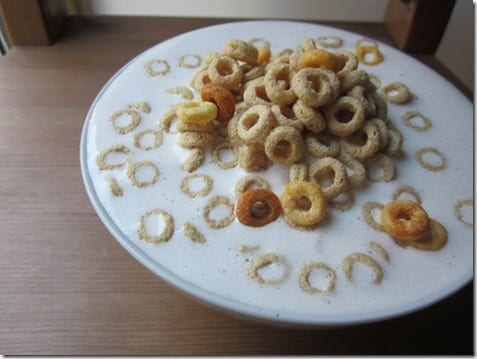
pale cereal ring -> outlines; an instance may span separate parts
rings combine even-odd
[[[295,128],[300,132],[304,129],[303,121],[300,121],[296,114],[295,110],[288,106],[272,105],[271,110],[272,114],[278,126],[290,126]]]
[[[376,202],[372,201],[365,203],[362,207],[362,213],[364,221],[371,227],[376,230],[384,232],[384,230],[380,222],[376,221],[372,213],[373,210],[377,210],[381,211],[384,206],[383,204]]]
[[[148,113],[152,112],[151,111],[151,108],[149,104],[146,102],[135,102],[131,104],[130,103],[129,108],[137,110],[141,112]]]
[[[274,263],[285,265],[284,259],[273,253],[268,253],[255,258],[254,258],[248,268],[248,276],[252,279],[263,285],[275,285],[283,282],[287,275],[287,268],[285,268],[285,271],[282,276],[281,276],[276,279],[265,279],[257,272],[261,269]]]
[[[402,185],[404,186],[399,186],[393,193],[392,199],[394,200],[401,199],[401,194],[406,193],[412,196],[413,200],[413,202],[420,204],[422,203],[422,200],[419,194],[416,190],[409,186],[406,186]]]
[[[235,149],[233,145],[229,141],[225,141],[218,144],[214,149],[212,153],[212,161],[216,164],[223,169],[229,169],[237,166],[238,161],[238,157],[236,153],[235,154]],[[226,161],[222,157],[222,152],[230,149],[233,154],[232,158]]]
[[[205,123],[213,121],[217,117],[218,109],[215,103],[206,101],[191,101],[189,102],[184,102],[177,105],[176,113],[179,119],[185,122],[192,123]]]
[[[264,149],[264,145],[261,143],[246,143],[239,146],[238,153],[238,161],[239,167],[248,172],[256,172],[265,170],[270,167],[273,163],[267,156]]]
[[[315,43],[319,46],[326,48],[338,48],[342,46],[343,42],[342,38],[335,36],[323,36],[315,39]]]
[[[291,83],[292,85],[292,89],[298,98],[302,100],[304,104],[313,107],[321,106],[330,103],[333,99],[333,89],[328,78],[325,74],[325,70],[316,68],[305,68],[298,71],[292,79]]]
[[[259,105],[264,105],[271,106],[272,103],[266,92],[265,87],[264,80],[264,76],[257,78],[246,83],[244,88],[243,97],[244,101],[250,106]]]
[[[348,280],[351,281],[353,280],[353,268],[356,263],[360,263],[369,266],[373,270],[374,274],[374,283],[379,285],[382,281],[383,277],[383,271],[379,263],[375,261],[372,257],[366,254],[362,253],[354,253],[349,255],[343,260],[342,264],[343,270]]]
[[[122,197],[124,193],[123,189],[119,186],[119,184],[116,179],[112,178],[108,183],[108,186],[112,194],[116,197]]]
[[[118,133],[122,134],[126,134],[130,132],[136,128],[139,124],[141,120],[141,116],[137,111],[129,109],[123,109],[114,113],[110,118],[110,122],[112,123],[113,127]],[[117,124],[117,120],[125,115],[130,116],[130,121],[126,126],[121,126]]]
[[[201,97],[203,101],[208,101],[214,103],[217,107],[217,112],[216,121],[227,121],[231,119],[234,114],[235,110],[235,99],[233,95],[230,91],[223,87],[211,83],[203,86],[200,91]]]
[[[293,105],[293,111],[296,117],[302,125],[304,125],[308,130],[317,134],[326,128],[327,124],[325,118],[318,109],[305,105],[301,100],[297,100]]]
[[[240,138],[247,142],[254,143],[262,143],[266,138],[272,129],[274,124],[271,112],[270,107],[263,105],[254,105],[243,113],[237,123],[237,131]]]
[[[421,113],[417,111],[408,111],[401,117],[405,125],[416,130],[420,132],[425,131],[432,127],[432,121]],[[415,122],[417,120],[421,120],[421,123]]]
[[[421,250],[432,251],[436,251],[442,249],[446,245],[448,237],[447,230],[442,224],[435,220],[430,218],[429,221],[429,228],[423,236],[423,237],[418,240],[412,241],[395,240],[396,243],[401,246],[404,247],[410,246]]]
[[[373,99],[364,86],[360,85],[356,85],[352,89],[345,94],[352,97],[358,99],[362,103],[365,113],[366,118],[371,118],[377,115],[377,109]]]
[[[361,86],[366,90],[370,89],[370,84],[369,77],[367,72],[361,69],[356,69],[341,77],[341,92],[346,93],[353,89],[353,88],[357,86]]]
[[[172,216],[167,212],[161,209],[154,209],[143,214],[140,219],[140,223],[138,231],[139,238],[146,241],[151,243],[156,244],[170,240],[174,232],[174,220]],[[154,235],[149,234],[146,228],[146,220],[152,216],[161,216],[164,222],[164,227],[160,234]]]
[[[289,173],[289,180],[290,182],[295,181],[308,181],[308,165],[304,163],[296,163],[291,165],[290,164]]]
[[[181,182],[180,189],[186,194],[191,197],[202,197],[208,195],[212,189],[213,185],[213,178],[207,175],[203,174],[196,173],[185,177]],[[203,181],[203,187],[198,189],[191,188],[191,181],[197,180],[195,179],[199,179]]]
[[[351,173],[348,173],[348,177],[349,183],[352,188],[356,188],[361,187],[365,183],[367,178],[366,174],[366,170],[364,164],[360,161],[354,158],[350,155],[345,152],[340,154],[338,158],[340,162],[352,171]]]
[[[339,69],[336,73],[337,76],[341,79],[345,77],[346,75],[352,71],[356,70],[358,67],[358,60],[356,56],[351,52],[347,51],[338,51],[334,53],[338,57],[339,65],[340,63]]]
[[[141,162],[136,162],[130,165],[127,171],[127,175],[133,185],[139,188],[142,188],[150,186],[154,184],[158,181],[160,174],[159,170],[153,162],[149,161],[139,161]],[[153,173],[150,179],[143,181],[139,181],[137,177],[137,171],[141,168],[148,168],[152,169]]]
[[[119,145],[114,145],[107,148],[100,152],[96,158],[96,162],[100,170],[110,170],[120,168],[131,160],[132,156],[131,150],[124,145],[117,144]],[[115,163],[106,163],[106,157],[112,153],[121,153],[124,155],[124,159]]]
[[[393,82],[386,85],[382,88],[382,95],[385,100],[391,103],[396,104],[405,104],[412,100],[413,96],[411,92],[408,87],[404,83],[398,82]]]
[[[176,123],[176,129],[179,133],[188,132],[208,132],[210,133],[215,132],[216,128],[214,121],[200,122],[188,122],[184,121],[180,118]]]
[[[177,140],[177,144],[182,147],[188,148],[203,147],[208,147],[213,144],[216,137],[214,133],[206,132],[196,132],[188,131],[186,132],[181,132]]]
[[[180,67],[189,68],[196,68],[200,66],[201,64],[201,57],[197,54],[186,54],[188,55],[184,55],[179,58],[179,65]]]
[[[355,52],[359,62],[369,66],[374,66],[380,64],[383,60],[383,55],[380,51],[378,47],[372,46],[358,46],[355,50]]]
[[[277,63],[267,69],[264,79],[264,84],[267,95],[273,103],[280,105],[288,105],[294,103],[297,97],[294,90],[291,85],[291,81],[295,74],[295,72],[289,64],[281,63]]]
[[[210,83],[212,81],[211,80],[208,73],[208,69],[209,68],[205,67],[195,73],[191,80],[190,85],[193,88],[197,91],[201,91],[199,90],[206,84]]]
[[[300,181],[294,181],[288,183],[283,192],[281,198],[281,203],[285,216],[298,226],[312,226],[322,221],[326,215],[326,198],[320,186],[316,182]]]
[[[238,134],[238,120],[239,120],[242,113],[236,113],[227,123],[227,135],[228,139],[234,146],[238,146],[244,143],[244,139],[243,141]]]
[[[161,117],[160,122],[161,128],[167,133],[169,133],[171,129],[172,122],[177,118],[177,105],[173,105],[173,106],[166,111],[165,111]]]
[[[375,117],[379,118],[385,121],[387,120],[387,116],[388,112],[387,103],[378,92],[374,92],[369,95],[372,99],[376,108],[376,113]]]
[[[362,37],[364,38],[359,38],[356,42],[355,46],[358,47],[364,46],[368,46],[378,48],[378,46],[379,46],[377,41],[373,39]]]
[[[218,195],[209,199],[203,210],[203,214],[204,218],[210,227],[216,229],[225,228],[233,222],[235,218],[235,214],[234,205],[228,197]],[[228,215],[224,217],[219,219],[215,219],[211,217],[211,213],[214,209],[220,205],[224,205],[228,211]]]
[[[242,80],[243,74],[241,69],[238,63],[233,59],[227,56],[220,56],[213,59],[209,65],[207,70],[208,76],[211,82],[223,87],[227,89],[231,89],[237,86]]]
[[[242,83],[246,83],[257,78],[261,77],[265,75],[265,68],[262,66],[253,66],[253,67],[247,64],[243,64],[245,65],[241,65],[243,73]]]
[[[338,196],[329,202],[329,206],[333,208],[342,212],[346,211],[352,208],[355,202],[355,198],[353,192],[351,191],[346,191],[344,192],[343,192]]]
[[[365,124],[357,131],[348,136],[340,138],[340,143],[343,149],[349,154],[353,157],[359,160],[365,160],[371,157],[379,150],[380,146],[380,142],[379,132],[376,125],[370,122],[365,122]]]
[[[305,38],[298,46],[295,52],[304,52],[311,49],[315,49],[316,48],[316,44],[314,39],[312,38]]]
[[[205,159],[205,154],[203,149],[201,148],[192,148],[190,152],[183,165],[183,169],[187,172],[191,173],[198,169],[203,163]]]
[[[349,184],[348,176],[344,165],[338,159],[331,157],[326,157],[318,159],[311,164],[309,168],[309,175],[311,179],[321,186],[321,188],[327,200],[332,200],[343,192],[348,188]],[[331,181],[331,184],[325,184],[327,181]]]
[[[400,131],[394,128],[388,128],[388,132],[389,140],[387,145],[384,149],[384,153],[388,156],[392,157],[396,157],[400,154],[403,141],[404,137]]]
[[[264,149],[266,154],[271,161],[275,163],[279,163],[292,164],[300,160],[304,152],[304,144],[300,132],[291,126],[276,126],[265,139]]]
[[[163,137],[162,132],[150,129],[139,132],[135,135],[134,140],[134,144],[136,147],[145,151],[149,151],[157,148],[161,145],[163,141]],[[145,145],[142,143],[143,137],[150,135],[154,136],[154,142],[150,145]]]
[[[309,154],[315,157],[321,158],[322,157],[336,157],[340,154],[341,148],[339,142],[332,137],[326,134],[307,133],[305,136],[305,144]]]
[[[170,67],[167,61],[163,59],[155,59],[147,62],[145,65],[146,72],[151,76],[159,76],[168,74],[170,71]],[[159,67],[159,69],[155,68]]]
[[[325,113],[325,118],[326,118],[329,131],[334,134],[340,136],[348,136],[355,132],[362,127],[365,120],[365,114],[364,109],[360,101],[355,98],[348,96],[341,97],[328,108]]]
[[[363,164],[366,169],[368,179],[373,182],[389,182],[393,180],[396,174],[396,170],[393,162],[389,157],[382,153],[377,153],[371,157],[366,159]],[[378,174],[375,173],[377,169]]]
[[[462,200],[458,201],[456,205],[454,207],[454,213],[458,220],[466,225],[471,226],[473,226],[473,221],[471,221],[465,218],[462,209],[465,206],[469,206],[473,207],[473,200],[471,199],[465,199],[467,200]]]
[[[429,217],[423,207],[417,203],[406,200],[395,200],[386,204],[382,209],[380,218],[382,228],[392,237],[400,240],[409,241],[413,241],[421,239],[429,227]]]
[[[236,60],[242,61],[249,64],[257,64],[258,53],[257,49],[249,43],[244,41],[235,39],[232,39],[227,41],[225,45],[223,50],[223,54],[232,58]]]
[[[316,294],[318,293],[322,294],[330,292],[334,290],[336,283],[336,272],[330,267],[326,264],[322,262],[313,262],[305,265],[301,268],[299,275],[299,283],[300,287],[305,293],[312,294]],[[318,288],[311,286],[310,281],[310,276],[312,272],[317,270],[324,271],[329,279],[328,283],[322,288]]]
[[[371,241],[370,244],[371,249],[375,252],[382,258],[386,261],[389,262],[389,256],[386,250],[379,244],[377,242]]]
[[[243,177],[236,183],[235,190],[235,194],[236,198],[239,198],[244,192],[253,188],[257,188],[270,189],[271,187],[268,181],[262,177],[254,175],[248,175],[244,177]]]
[[[175,86],[177,87],[168,88],[166,91],[168,94],[179,95],[183,98],[187,100],[192,100],[194,96],[192,91],[187,87],[183,86]]]
[[[204,243],[207,241],[206,240],[205,236],[201,233],[199,231],[195,226],[188,222],[186,222],[183,226],[183,231],[184,235],[194,242],[199,243]]]
[[[446,162],[445,157],[437,150],[438,149],[425,147],[418,150],[415,154],[415,158],[419,163],[421,166],[431,171],[435,172],[440,171],[444,169],[446,165]],[[430,154],[438,158],[438,163],[434,164],[429,162],[424,159],[425,154]]]
[[[390,137],[387,125],[385,121],[379,118],[375,117],[368,120],[368,122],[369,122],[375,125],[378,130],[379,134],[380,150],[385,149],[388,144],[390,140]]]

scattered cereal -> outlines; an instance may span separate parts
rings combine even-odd
[[[253,259],[248,269],[248,274],[251,279],[254,280],[263,285],[275,285],[280,283],[284,280],[288,273],[287,274],[286,267],[283,275],[275,279],[265,279],[258,273],[260,269],[271,265],[275,263],[285,266],[283,259],[275,253],[268,253]]]
[[[122,189],[116,179],[112,178],[108,183],[109,188],[112,194],[117,197],[122,197],[124,193]]]
[[[381,284],[383,277],[383,271],[379,263],[375,261],[372,257],[366,254],[362,253],[354,253],[349,255],[343,260],[342,264],[343,270],[348,280],[352,281],[353,277],[353,268],[356,263],[363,264],[369,266],[373,270],[374,274],[374,278],[373,282],[376,284]]]
[[[145,65],[146,72],[151,76],[160,76],[168,74],[170,71],[170,67],[167,61],[163,59],[155,59],[147,62]]]
[[[107,148],[100,152],[96,158],[96,162],[98,166],[101,170],[110,170],[120,168],[131,160],[132,156],[131,150],[124,145],[118,144],[119,145],[114,145]],[[120,161],[113,163],[108,163],[106,160],[107,155],[118,153],[124,155],[124,158]]]
[[[156,244],[170,240],[174,232],[174,220],[172,216],[167,212],[161,209],[155,209],[148,212],[141,216],[140,221],[138,232],[139,238],[146,241],[151,243]],[[148,218],[153,216],[157,216],[161,217],[164,223],[164,227],[161,232],[157,235],[153,235],[149,233],[146,227],[146,222]]]
[[[306,293],[311,294],[315,294],[319,293],[322,294],[330,292],[335,289],[336,281],[336,272],[330,267],[326,264],[322,262],[313,262],[303,266],[299,274],[299,280],[300,288]],[[313,287],[310,283],[310,276],[313,271],[324,271],[329,279],[327,284],[323,288],[319,288]]]
[[[416,160],[425,168],[431,171],[435,172],[443,170],[445,168],[446,162],[444,157],[437,149],[425,147],[417,151],[415,155]],[[431,158],[437,159],[437,163],[432,163],[424,159],[424,156],[430,154]]]
[[[402,117],[403,120],[406,126],[407,126],[421,132],[424,131],[428,130],[432,125],[432,121],[421,113],[417,111],[407,111]]]
[[[141,116],[137,111],[129,109],[123,109],[116,112],[111,116],[110,121],[112,123],[113,127],[118,133],[122,134],[126,134],[134,130],[139,124],[141,120]],[[118,119],[126,116],[130,116],[130,121],[126,126],[121,126],[117,124]]]
[[[184,55],[179,58],[179,65],[180,67],[189,68],[196,68],[200,66],[201,64],[201,58],[199,55],[195,54],[186,54],[188,55]]]
[[[199,232],[195,226],[188,222],[183,225],[183,231],[186,236],[194,242],[199,243],[205,243],[206,239],[203,234]]]
[[[135,135],[134,140],[134,144],[136,147],[145,151],[149,151],[157,148],[161,145],[163,141],[163,137],[162,132],[150,129],[139,132]],[[142,141],[144,137],[148,136],[151,135],[155,138],[154,139],[153,143],[150,145],[144,145]]]
[[[133,185],[139,188],[142,188],[150,186],[154,184],[158,181],[160,174],[159,170],[153,162],[149,161],[140,161],[130,165],[127,171],[127,175]],[[153,170],[153,174],[149,180],[142,181],[138,180],[137,175],[137,171],[141,168],[149,168]]]
[[[181,186],[180,187],[182,191],[186,194],[191,197],[200,197],[208,195],[212,189],[213,184],[213,180],[210,176],[203,174],[196,173],[185,177],[181,182]],[[203,182],[203,186],[198,189],[193,189],[191,185],[192,181],[196,180],[197,178]]]
[[[235,217],[234,205],[228,197],[218,195],[218,196],[213,197],[209,200],[204,208],[203,213],[204,218],[211,228],[218,229],[226,227],[234,221]],[[211,213],[215,208],[221,206],[221,205],[225,206],[228,214],[219,219],[212,218]]]

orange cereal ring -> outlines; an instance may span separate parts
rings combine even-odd
[[[337,57],[332,52],[322,49],[308,49],[303,53],[302,58],[302,63],[304,67],[308,67],[323,68],[336,72],[339,68],[339,61]]]
[[[227,121],[231,119],[234,114],[235,110],[235,99],[233,95],[230,91],[225,88],[212,83],[210,83],[203,86],[200,91],[201,96],[202,100],[207,101],[214,103],[217,107],[217,114],[216,121]]]
[[[326,212],[326,199],[320,186],[314,182],[302,181],[294,181],[288,183],[281,197],[282,208],[287,218],[297,225],[302,226],[311,226],[317,224],[325,218]]]
[[[250,64],[254,64],[257,62],[258,54],[258,50],[251,44],[242,40],[232,39],[227,41],[223,50],[224,54],[236,60],[242,61]]]
[[[217,56],[212,59],[208,67],[207,73],[210,80],[212,82],[227,89],[232,89],[242,82],[243,73],[237,61],[227,56]]]
[[[288,105],[294,103],[297,97],[291,85],[291,80],[295,73],[290,65],[285,63],[277,63],[267,69],[264,79],[264,84],[267,95],[275,104],[282,105]]]
[[[264,146],[266,155],[272,162],[277,163],[293,164],[300,160],[304,152],[304,146],[301,134],[296,128],[289,126],[276,126],[266,138]]]
[[[262,188],[258,188],[245,191],[239,198],[237,202],[236,215],[237,219],[243,224],[254,227],[260,227],[272,222],[277,219],[281,212],[281,203],[279,198],[270,190]]]
[[[381,212],[381,226],[388,234],[397,239],[407,241],[412,241],[421,239],[428,229],[430,221],[427,212],[417,203],[406,200],[396,200],[390,202],[384,206]]]
[[[329,131],[334,134],[340,136],[347,136],[357,131],[363,124],[365,120],[365,112],[362,103],[356,98],[349,96],[343,96],[336,101],[326,110],[325,115],[327,122]]]

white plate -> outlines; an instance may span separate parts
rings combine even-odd
[[[134,146],[134,135],[146,129],[159,129],[159,119],[173,104],[183,101],[182,97],[165,92],[175,86],[187,86],[197,69],[178,66],[182,56],[189,63],[195,62],[194,53],[203,58],[208,51],[220,52],[227,40],[261,38],[270,41],[272,52],[295,47],[306,38],[336,36],[343,40],[342,50],[353,50],[360,35],[313,24],[279,21],[250,21],[220,25],[189,32],[158,44],[133,59],[114,75],[97,96],[86,118],[81,141],[81,166],[86,189],[97,213],[111,233],[130,254],[163,279],[183,291],[202,301],[234,313],[274,323],[317,326],[340,325],[373,321],[397,316],[422,308],[455,292],[473,277],[473,226],[464,223],[455,216],[455,207],[460,200],[473,200],[473,138],[472,105],[461,93],[442,77],[408,56],[384,44],[378,43],[385,60],[377,66],[359,65],[362,69],[376,75],[384,85],[397,80],[408,85],[416,97],[408,105],[388,105],[390,121],[404,134],[403,155],[394,161],[398,174],[393,181],[386,183],[370,183],[355,193],[355,203],[351,210],[343,212],[331,209],[325,224],[310,232],[300,231],[289,227],[282,218],[261,228],[246,227],[236,220],[223,230],[211,229],[203,219],[202,212],[207,201],[217,195],[227,196],[235,203],[234,187],[237,180],[246,174],[239,168],[223,170],[212,162],[210,153],[197,172],[214,177],[213,190],[206,196],[192,199],[180,191],[180,182],[189,174],[180,169],[188,152],[175,144],[177,133],[163,133],[163,143],[156,149],[147,152]],[[388,203],[398,186],[410,186],[418,192],[429,215],[447,227],[449,241],[444,248],[435,252],[399,247],[385,234],[369,227],[362,219],[362,205],[370,201]],[[125,145],[133,152],[132,162],[153,161],[160,171],[159,180],[154,185],[144,188],[134,188],[127,176],[127,166],[109,171],[99,170],[96,160],[98,153],[108,147],[117,144]],[[298,282],[298,274],[303,265],[313,261],[325,262],[336,272],[336,288],[331,293],[310,295],[301,291]],[[174,234],[166,243],[153,244],[140,240],[138,234],[140,216],[158,207],[174,216]],[[286,262],[288,275],[280,285],[261,285],[247,277],[247,269],[254,257],[271,252],[280,255]],[[115,133],[109,119],[113,113],[136,102],[147,102],[151,108],[151,113],[141,113],[141,122],[131,133],[123,134]],[[384,273],[381,285],[373,285],[370,271],[364,266],[356,266],[354,281],[347,280],[342,269],[342,259],[354,252],[366,253],[379,263]],[[423,146],[438,149],[445,159],[445,169],[437,172],[428,171],[417,162],[414,155]],[[280,194],[288,180],[287,168],[274,166],[266,172],[257,174],[268,179],[275,193]],[[432,128],[419,132],[405,125],[401,116],[408,111],[419,111],[432,121]],[[169,72],[161,76],[150,76],[145,69],[146,63],[159,59],[168,61]],[[193,223],[206,238],[207,243],[194,243],[183,234],[182,225],[187,222]],[[107,183],[114,177],[125,192],[122,197],[112,196]],[[379,243],[389,254],[388,262],[369,247],[371,241]],[[462,208],[465,221],[473,221],[473,203]],[[240,245],[259,246],[257,250],[247,253],[239,251]],[[276,265],[267,276],[279,275],[284,267]],[[158,71],[164,70],[165,66],[157,61],[152,68]],[[157,220],[156,232],[161,230],[161,220]],[[440,161],[432,156],[427,161]]]

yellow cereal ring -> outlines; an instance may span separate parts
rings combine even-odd
[[[355,51],[358,59],[361,63],[371,66],[377,65],[383,61],[383,56],[377,46],[358,46]]]
[[[339,61],[337,57],[332,52],[322,49],[309,49],[303,53],[302,58],[302,63],[304,67],[308,67],[323,68],[336,72],[339,68]]]
[[[176,113],[180,120],[190,123],[206,123],[212,121],[216,118],[218,112],[217,107],[214,103],[206,101],[197,102],[192,100],[191,102],[187,102],[178,104],[177,108]]]
[[[281,196],[282,208],[286,217],[291,220],[294,224],[301,226],[309,226],[317,224],[325,218],[326,212],[326,199],[320,186],[314,182],[302,181],[292,181],[294,182],[289,182]]]
[[[263,66],[267,64],[271,56],[271,52],[270,47],[266,47],[264,46],[262,47],[257,47],[258,54],[257,59],[257,63]]]

